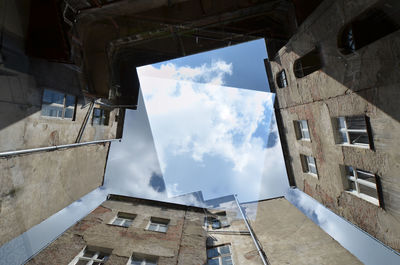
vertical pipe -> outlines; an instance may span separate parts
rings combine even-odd
[[[259,243],[255,237],[255,236],[251,227],[244,212],[243,211],[237,198],[237,197],[236,193],[234,196],[237,205],[248,230],[249,231],[254,243],[256,247],[260,257],[264,265],[270,265],[266,259],[260,246]]]

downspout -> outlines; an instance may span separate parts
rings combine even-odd
[[[79,143],[80,142],[82,137],[88,121],[94,107],[94,102],[92,101],[90,106],[89,107],[87,114],[86,113],[85,117],[82,127],[80,129],[76,140],[75,143]]]
[[[6,157],[19,155],[24,154],[39,152],[47,151],[51,151],[68,148],[72,148],[81,146],[94,144],[98,144],[116,141],[121,141],[121,139],[109,139],[105,140],[99,140],[80,143],[76,143],[70,144],[51,146],[47,147],[42,147],[29,149],[12,151],[2,152],[0,152],[0,158],[2,157]]]
[[[262,249],[261,248],[258,241],[255,236],[251,227],[244,212],[243,211],[237,198],[237,197],[236,193],[234,196],[237,205],[248,230],[249,231],[255,245],[261,259],[264,265],[270,265],[267,260]]]

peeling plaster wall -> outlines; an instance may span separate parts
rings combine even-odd
[[[101,185],[103,180],[105,166],[109,144],[92,145],[49,152],[44,152],[8,158],[0,158],[0,246],[29,229],[88,193]]]
[[[271,265],[288,264],[302,264],[306,265],[313,264],[325,265],[344,264],[362,264],[361,262],[303,214],[294,206],[289,203],[284,197],[274,199],[245,204],[244,207],[257,207],[257,214],[255,219],[250,219],[251,225],[265,252]]]
[[[314,13],[300,26],[299,30],[271,63],[271,67],[274,78],[279,71],[285,69],[288,82],[288,88],[276,88],[278,107],[285,128],[280,128],[286,137],[289,154],[286,158],[293,170],[296,186],[325,205],[394,249],[400,250],[400,179],[398,175],[400,167],[400,112],[398,108],[400,99],[398,66],[400,62],[400,30],[357,50],[354,54],[342,55],[337,47],[338,33],[343,26],[378,1],[373,0],[363,1],[333,1],[329,0],[322,3]],[[382,188],[384,209],[345,192],[343,177],[339,165],[348,165],[369,171],[379,176]],[[375,150],[363,148],[344,146],[335,143],[336,132],[333,117],[363,115],[369,116]],[[319,47],[323,64],[322,69],[302,78],[295,78],[293,70],[294,61],[315,47]],[[302,119],[307,120],[311,137],[311,142],[297,140],[293,121]],[[310,155],[316,158],[318,178],[303,172],[299,154]]]

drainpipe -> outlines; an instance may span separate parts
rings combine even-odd
[[[255,236],[251,227],[244,212],[243,211],[237,198],[237,196],[235,193],[234,198],[235,196],[235,200],[244,221],[256,247],[260,257],[264,265],[270,265],[264,255],[263,251],[260,246],[258,241]]]
[[[77,143],[61,145],[52,146],[46,147],[42,147],[29,149],[12,151],[2,152],[0,152],[0,158],[2,157],[6,157],[19,155],[23,154],[39,152],[48,151],[52,151],[60,149],[68,148],[72,148],[81,146],[94,144],[98,144],[116,141],[121,141],[121,139],[109,139],[105,140],[100,140],[85,142],[81,143]]]

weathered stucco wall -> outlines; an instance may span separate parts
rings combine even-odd
[[[56,251],[60,254],[57,260],[57,264],[67,264],[86,246],[94,246],[112,249],[111,257],[106,264],[126,264],[129,258],[134,253],[158,258],[158,264],[162,265],[169,264],[204,264],[206,260],[206,234],[202,226],[205,217],[201,210],[192,211],[190,207],[167,207],[163,204],[154,203],[140,203],[140,200],[127,202],[109,200],[105,202],[85,218],[71,228],[47,248],[26,264],[47,264]],[[167,232],[163,233],[145,230],[152,216],[170,220]],[[119,212],[137,214],[131,226],[127,228],[109,224]]]
[[[271,68],[274,79],[279,71],[285,69],[289,87],[279,88],[275,82],[279,110],[284,126],[283,131],[289,151],[288,161],[293,170],[296,186],[315,198],[338,214],[349,220],[394,249],[400,250],[400,180],[398,173],[400,166],[400,112],[398,108],[400,101],[398,66],[400,62],[400,31],[395,32],[368,45],[349,55],[343,55],[337,47],[339,31],[355,17],[377,2],[373,0],[365,1],[328,1],[324,2],[301,26],[298,32],[280,52],[278,57],[271,61]],[[382,208],[345,192],[345,187],[340,165],[348,165],[369,171],[377,175],[381,182],[383,199]],[[373,139],[374,149],[346,146],[335,143],[336,132],[333,117],[353,115],[366,115],[369,119]],[[321,69],[302,78],[296,78],[293,69],[294,61],[316,47],[319,47],[323,65]],[[303,172],[300,158],[300,154],[315,156],[318,173],[318,178]],[[293,120],[308,120],[311,141],[297,140]]]
[[[38,86],[34,76],[18,73],[14,76],[0,76],[0,151],[18,150],[31,148],[74,143],[82,126],[85,116],[89,109],[89,104],[85,105],[78,85],[63,91],[62,87]],[[75,110],[76,116],[75,120],[41,116],[42,96],[45,88],[77,96],[78,98],[78,103]],[[82,138],[81,142],[116,138],[117,124],[115,115],[118,115],[118,109],[111,110],[108,126],[102,125],[92,125],[92,111]],[[55,82],[63,82],[61,77],[53,76]],[[69,76],[72,72],[62,65],[58,67],[67,71]],[[47,64],[41,62],[37,64]],[[44,74],[44,70],[39,71]]]
[[[0,158],[0,246],[24,232],[88,193],[102,184],[109,146],[108,143],[102,144],[83,146],[70,149],[65,149],[49,152],[42,152],[8,158]]]
[[[290,264],[302,264],[306,265],[315,264],[323,265],[346,264],[362,264],[361,262],[303,214],[296,207],[292,205],[285,198],[278,198],[269,200],[246,204],[243,207],[256,208],[256,215],[255,219],[249,219],[254,231],[264,250],[271,265]]]

